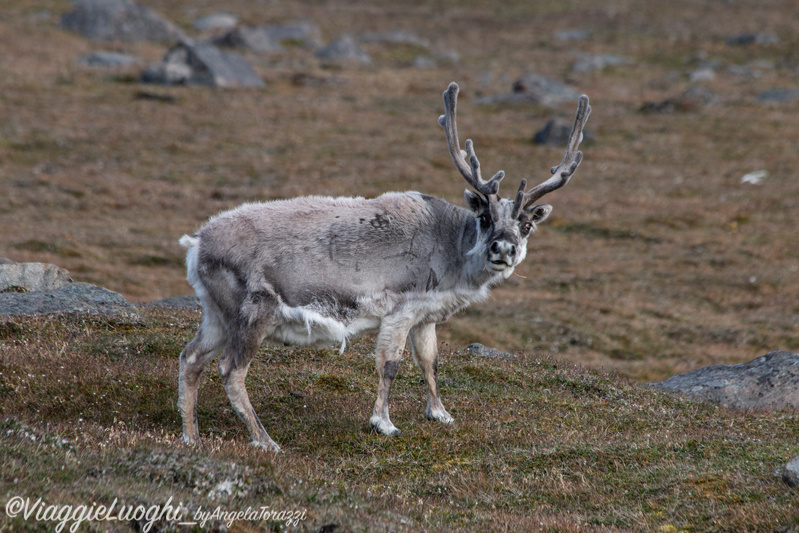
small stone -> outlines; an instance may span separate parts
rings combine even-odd
[[[357,44],[351,36],[345,34],[335,41],[317,51],[316,56],[326,62],[341,64],[344,63],[357,63],[366,65],[371,63],[371,57],[361,48]]]
[[[75,61],[78,65],[96,68],[117,68],[135,65],[139,62],[135,57],[125,54],[107,51],[99,51],[82,55]]]
[[[553,106],[565,102],[576,102],[581,94],[577,91],[555,80],[537,74],[531,73],[515,81],[513,85],[513,92],[476,98],[477,105],[508,103],[537,103],[547,106]]]
[[[716,105],[719,99],[716,93],[707,89],[696,86],[690,86],[680,96],[668,98],[664,100],[653,102],[645,102],[638,111],[646,113],[660,113],[691,112],[696,111],[706,106]]]
[[[711,68],[700,68],[695,70],[689,74],[689,79],[691,82],[708,81],[713,81],[716,77],[715,71]]]
[[[725,39],[725,44],[730,45],[773,45],[779,43],[779,39],[774,33],[748,33],[731,36]]]
[[[236,16],[227,12],[221,12],[202,17],[193,22],[193,26],[197,29],[203,31],[210,31],[227,30],[235,27],[238,21]]]
[[[590,32],[586,30],[576,29],[566,30],[555,31],[555,37],[562,41],[571,42],[582,41],[587,39],[591,36]]]
[[[486,357],[507,360],[516,360],[517,356],[477,343],[472,343],[460,352],[474,354]]]
[[[756,98],[757,103],[787,103],[799,99],[799,89],[791,88],[774,88],[761,92]]]
[[[278,52],[283,50],[279,40],[275,39],[264,27],[241,27],[234,29],[213,41],[215,45],[220,46],[238,49],[242,49],[261,53]]]
[[[429,48],[430,44],[428,40],[411,33],[399,30],[380,33],[371,33],[363,35],[360,39],[360,42],[369,43],[411,44],[424,48]]]
[[[783,479],[789,486],[794,487],[799,487],[799,455],[790,460],[786,465],[783,471],[782,475]]]
[[[539,144],[557,146],[562,146],[567,143],[573,126],[573,122],[559,118],[555,118],[548,121],[546,125],[534,135],[533,140],[534,144]],[[583,132],[583,141],[592,141],[593,137],[585,130]]]
[[[580,58],[576,61],[572,68],[572,72],[577,73],[586,73],[601,70],[607,67],[622,66],[630,64],[631,60],[625,57],[611,54],[581,54]]]
[[[415,68],[424,69],[435,68],[436,64],[434,60],[426,56],[416,56],[411,62],[411,66]]]

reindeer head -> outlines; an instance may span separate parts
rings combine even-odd
[[[475,154],[472,141],[467,139],[464,152],[460,149],[456,123],[456,107],[459,88],[456,83],[451,83],[443,95],[446,114],[439,117],[439,124],[445,129],[451,156],[456,167],[469,185],[477,191],[465,190],[465,200],[468,208],[476,214],[477,242],[473,252],[484,254],[487,270],[508,276],[526,255],[527,238],[535,229],[536,225],[548,217],[553,207],[547,204],[535,204],[539,198],[567,184],[582,160],[582,152],[577,150],[582,137],[582,132],[591,110],[587,96],[583,95],[579,98],[578,109],[563,160],[559,165],[550,169],[552,177],[526,192],[527,181],[523,178],[514,199],[501,198],[498,193],[500,181],[505,177],[504,171],[498,171],[488,182],[482,179],[479,161]]]

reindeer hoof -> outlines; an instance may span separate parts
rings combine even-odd
[[[281,451],[280,446],[271,439],[267,441],[252,441],[251,445],[258,448],[262,449],[266,451],[269,451],[277,453]]]
[[[425,413],[426,419],[433,421],[448,424],[454,424],[455,420],[451,415],[445,411],[429,411]]]
[[[391,437],[400,435],[400,430],[395,427],[391,422],[377,417],[373,417],[370,419],[370,423],[373,430],[383,435]]]

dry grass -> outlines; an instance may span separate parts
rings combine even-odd
[[[436,118],[442,110],[441,93],[453,79],[462,85],[460,130],[473,139],[486,170],[506,169],[509,181],[544,178],[563,151],[531,144],[532,133],[555,115],[570,117],[574,108],[475,106],[475,96],[507,91],[513,78],[530,70],[569,82],[592,97],[591,144],[586,146],[584,163],[571,185],[551,196],[555,214],[531,241],[528,260],[491,298],[439,328],[441,340],[456,348],[475,341],[524,354],[511,366],[459,355],[444,356],[442,389],[458,425],[448,429],[421,421],[422,384],[406,363],[392,403],[395,421],[406,433],[394,441],[370,434],[365,423],[375,387],[368,340],[343,357],[312,351],[269,351],[256,364],[249,383],[265,425],[288,452],[274,460],[250,449],[215,376],[203,388],[200,423],[207,446],[193,451],[177,444],[176,355],[197,324],[197,314],[152,313],[141,326],[76,319],[60,323],[38,318],[7,322],[0,336],[0,413],[9,419],[2,434],[4,495],[24,490],[64,503],[88,499],[161,502],[169,493],[205,506],[212,486],[233,477],[243,489],[225,503],[236,509],[260,502],[309,509],[308,531],[333,522],[347,529],[574,530],[775,530],[796,517],[797,500],[773,471],[797,452],[796,413],[736,414],[659,396],[624,380],[644,381],[709,364],[743,362],[773,349],[799,350],[799,258],[795,242],[799,203],[797,102],[768,106],[753,102],[759,91],[797,85],[799,11],[789,0],[718,2],[587,2],[355,2],[142,2],[189,29],[194,18],[225,8],[248,24],[311,18],[329,41],[340,34],[406,29],[432,41],[435,51],[457,50],[462,59],[427,70],[405,66],[414,49],[370,46],[376,64],[367,68],[322,69],[308,52],[296,48],[281,56],[247,56],[268,84],[262,91],[142,86],[135,81],[139,68],[110,72],[77,67],[76,56],[108,48],[133,53],[146,65],[164,55],[163,45],[95,44],[56,28],[68,0],[23,0],[4,5],[0,25],[0,255],[20,261],[48,261],[70,269],[75,280],[98,283],[139,302],[187,293],[178,238],[218,211],[249,201],[313,194],[373,196],[389,190],[415,189],[459,202],[464,184],[452,167]],[[669,115],[638,113],[641,104],[682,94],[697,51],[723,65],[704,86],[720,95],[720,104]],[[635,63],[588,74],[570,74],[575,52],[625,54]],[[722,44],[727,35],[757,31],[776,33],[779,45],[736,47]],[[757,79],[730,74],[725,67],[771,61]],[[591,39],[573,44],[552,37],[560,29],[590,29]],[[741,175],[764,168],[771,174],[762,185],[741,184]],[[273,524],[238,524],[244,530]]]
[[[554,360],[525,356],[511,363],[454,353],[444,353],[440,371],[443,400],[458,422],[452,427],[424,421],[424,386],[420,373],[406,361],[392,394],[392,418],[404,433],[393,440],[371,432],[367,422],[375,390],[371,340],[357,344],[343,356],[329,350],[263,350],[253,365],[248,382],[255,408],[273,437],[285,448],[278,457],[249,447],[245,429],[231,409],[218,376],[212,371],[204,379],[198,408],[203,446],[192,450],[179,443],[180,422],[176,409],[176,350],[192,336],[198,313],[150,310],[135,324],[86,318],[16,319],[0,323],[0,410],[6,417],[0,436],[3,459],[0,494],[29,496],[60,504],[163,504],[171,497],[193,513],[198,508],[234,511],[261,507],[307,511],[299,530],[314,531],[334,523],[345,531],[441,531],[604,530],[769,531],[796,528],[799,495],[780,480],[780,467],[798,452],[799,420],[795,412],[736,413],[669,397],[623,379]],[[236,522],[235,531],[295,529],[269,520]],[[0,527],[27,530],[48,525],[2,516]],[[95,524],[125,530],[126,524]]]
[[[346,30],[354,34],[402,28],[429,39],[435,51],[457,50],[461,61],[426,70],[404,67],[412,49],[371,45],[377,63],[370,68],[321,69],[310,53],[297,48],[282,56],[249,56],[269,86],[264,90],[223,91],[142,86],[134,81],[138,69],[110,73],[75,66],[75,57],[91,50],[112,48],[135,54],[146,65],[164,53],[161,45],[95,44],[58,29],[55,23],[69,3],[28,0],[7,8],[0,33],[4,53],[0,97],[0,207],[4,230],[0,234],[0,254],[22,261],[49,261],[70,269],[75,279],[102,284],[136,301],[188,293],[176,240],[214,213],[243,202],[313,193],[372,196],[388,190],[418,189],[460,202],[462,183],[450,163],[436,119],[441,110],[440,93],[453,78],[463,85],[461,130],[474,139],[486,169],[505,168],[510,180],[539,175],[560,158],[560,149],[536,147],[528,139],[553,114],[569,116],[572,105],[554,111],[539,107],[475,107],[473,96],[508,90],[513,77],[531,70],[568,81],[591,96],[594,110],[589,126],[597,142],[585,148],[586,160],[575,182],[551,198],[556,214],[531,242],[530,256],[513,281],[495,291],[493,301],[469,311],[442,329],[442,339],[459,344],[478,340],[509,350],[547,350],[569,360],[611,367],[634,379],[661,379],[672,373],[707,364],[748,360],[772,348],[799,349],[795,231],[799,186],[794,178],[797,102],[776,106],[755,105],[753,97],[766,88],[796,84],[797,18],[791,2],[710,4],[685,1],[660,5],[639,2],[505,3],[500,9],[481,2],[450,2],[447,6],[294,2],[264,5],[241,1],[225,6],[247,23],[291,21],[305,15],[319,24],[327,40]],[[720,95],[720,105],[672,115],[640,114],[641,103],[677,95],[686,87],[691,57],[699,51],[722,64],[715,80],[703,84]],[[568,74],[576,51],[628,55],[635,64],[588,74]],[[217,8],[214,3],[179,4],[146,2],[182,25]],[[725,36],[743,31],[771,31],[781,38],[779,46],[725,47]],[[773,63],[757,79],[727,73],[727,65],[745,65],[758,59]],[[592,38],[579,44],[556,40],[554,29],[591,29]],[[743,173],[766,168],[771,176],[760,186],[739,183]],[[319,82],[297,87],[297,74]]]

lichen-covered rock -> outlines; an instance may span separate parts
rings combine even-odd
[[[25,293],[0,293],[0,315],[40,315],[54,313],[88,313],[108,316],[126,313],[135,316],[135,307],[118,293],[87,283],[69,283],[55,290]]]
[[[72,282],[69,272],[65,269],[46,263],[9,263],[0,265],[0,292],[8,291],[21,292],[44,291],[56,289],[64,285]]]
[[[187,39],[186,34],[169,21],[151,10],[128,0],[76,0],[73,10],[62,15],[60,22],[62,28],[78,33],[90,39],[98,41],[116,41],[136,42],[143,41],[172,42]]]
[[[661,382],[647,384],[653,387],[667,392],[678,393],[694,399],[719,405],[723,407],[748,410],[799,409],[799,354],[785,351],[772,351],[747,363],[728,365],[715,365],[679,374]]]

